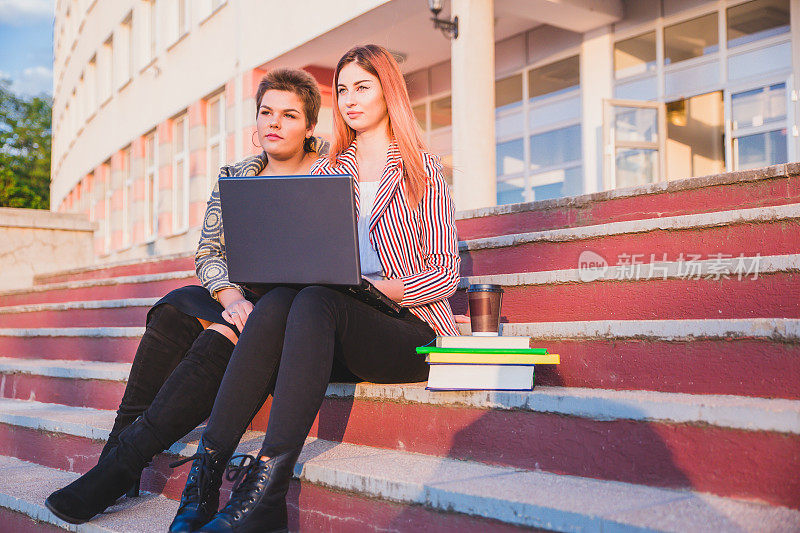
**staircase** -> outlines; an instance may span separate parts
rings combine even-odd
[[[451,300],[456,313],[466,312],[464,288],[470,283],[503,284],[503,333],[535,337],[535,344],[561,355],[561,365],[538,367],[534,392],[428,392],[423,385],[331,384],[296,470],[289,496],[291,530],[296,531],[679,531],[800,531],[800,163],[691,179],[568,198],[459,213],[458,225],[462,258],[462,289]],[[174,515],[189,465],[172,471],[166,464],[196,451],[198,429],[160,456],[144,474],[142,497],[122,500],[102,516],[77,528],[59,521],[43,507],[44,497],[94,465],[113,421],[148,308],[168,290],[196,282],[190,254],[38,276],[34,286],[0,294],[0,522],[15,531],[164,531]],[[269,400],[241,442],[240,451],[258,450],[266,424]]]

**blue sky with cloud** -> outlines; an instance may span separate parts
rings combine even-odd
[[[0,78],[11,79],[11,89],[18,94],[33,95],[43,93],[52,94],[53,36],[54,0],[0,0]]]

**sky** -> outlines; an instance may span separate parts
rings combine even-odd
[[[15,93],[28,96],[38,95],[42,93],[52,95],[53,37],[54,0],[0,0],[0,78],[11,79],[11,88]]]

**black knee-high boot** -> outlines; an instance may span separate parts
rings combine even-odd
[[[51,494],[45,502],[48,508],[60,518],[71,523],[82,523],[102,512],[128,490],[154,456],[170,446],[207,418],[212,408],[214,399],[234,346],[223,334],[213,330],[204,330],[166,381],[143,415],[119,434],[117,445],[109,450],[94,468],[67,486]]]
[[[148,408],[166,380],[204,329],[197,319],[185,314],[170,304],[162,304],[150,311],[145,331],[138,346],[132,365],[124,394],[121,400],[113,426],[100,457],[104,457],[117,443],[119,434]]]

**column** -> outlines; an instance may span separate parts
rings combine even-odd
[[[584,181],[584,193],[591,193],[603,190],[603,99],[613,98],[613,31],[610,25],[584,33],[580,56],[580,74],[582,109],[582,146]]]
[[[452,40],[452,99],[453,191],[457,210],[465,210],[496,205],[494,56],[494,0],[452,0],[452,16],[458,16],[459,28],[459,38]]]
[[[793,51],[792,58],[792,85],[793,93],[788,100],[792,105],[789,110],[789,128],[787,129],[788,139],[788,149],[787,154],[789,162],[800,160],[800,51],[800,8],[800,2],[790,2],[790,19],[792,39],[792,47]]]

